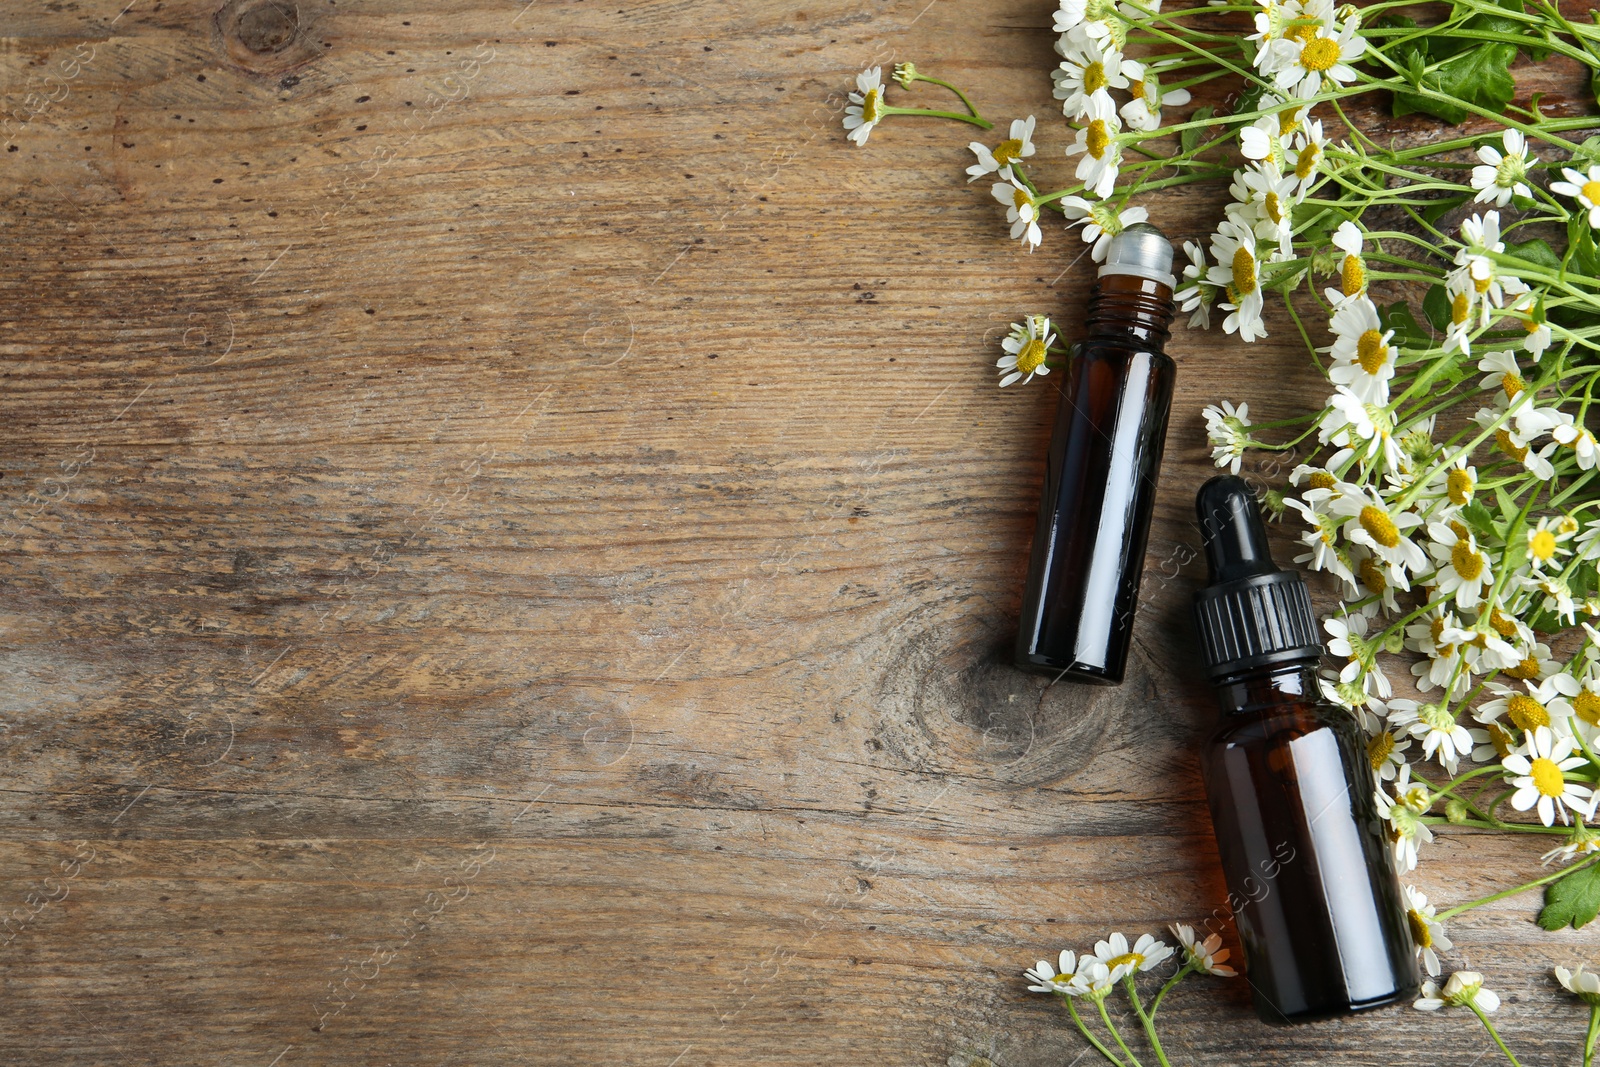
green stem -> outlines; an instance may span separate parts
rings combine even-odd
[[[1476,1004],[1469,1001],[1467,1005],[1480,1020],[1513,1067],[1523,1067],[1505,1044],[1486,1014]]]
[[[881,104],[880,109],[884,115],[902,115],[946,118],[966,122],[987,130],[994,128],[992,123],[976,115],[967,115],[950,111],[916,108],[900,108]]]
[[[1155,1029],[1152,1017],[1146,1013],[1137,992],[1134,974],[1125,977],[1126,988],[1135,1011],[1139,1018],[1147,1038],[1162,1067],[1171,1067]]]
[[[1077,1010],[1074,997],[1062,994],[1074,1021],[1083,1035],[1098,1052],[1108,1061],[1117,1067],[1126,1067],[1123,1063],[1090,1031]],[[1102,1006],[1102,1016],[1104,1011]]]
[[[1579,865],[1563,869],[1525,884],[1478,899],[1438,913],[1435,917],[1441,922],[1476,907],[1513,896],[1534,888],[1553,882],[1577,871],[1593,865],[1597,860],[1591,859]]]
[[[914,81],[925,81],[946,88],[957,96],[973,116],[982,117],[963,91],[949,82],[917,72]]]
[[[1143,1067],[1143,1065],[1131,1051],[1117,1029],[1106,1010],[1103,998],[1095,998],[1097,1008],[1106,1027],[1129,1062],[1134,1067]]]
[[[1597,1037],[1600,1036],[1600,1004],[1591,1006],[1591,1013],[1585,1041],[1583,1067],[1592,1067],[1593,1060]]]

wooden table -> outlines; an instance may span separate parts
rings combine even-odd
[[[1036,255],[1010,243],[985,186],[964,183],[966,128],[898,119],[856,149],[838,127],[844,92],[859,68],[906,58],[972,86],[996,118],[1037,112],[1044,159],[1066,143],[1049,98],[1050,3],[972,0],[377,2],[372,0],[6,4],[3,328],[3,798],[0,804],[0,1060],[7,1064],[631,1064],[1070,1064],[1085,1047],[1055,1003],[1024,991],[1021,969],[1060,948],[1206,918],[1224,896],[1192,751],[1213,716],[1187,614],[1199,567],[1189,501],[1209,469],[1199,407],[1230,396],[1269,416],[1304,409],[1322,390],[1282,323],[1258,346],[1179,331],[1180,382],[1131,675],[1119,690],[1047,684],[1006,667],[1058,378],[1000,392],[992,366],[1006,322],[1035,309],[1075,322],[1090,278],[1077,241],[1053,226]],[[1175,1063],[1348,1065],[1494,1062],[1475,1022],[1410,1010],[1274,1032],[1253,1020],[1243,982],[1192,982],[1163,1009]],[[1593,932],[1544,934],[1524,896],[1453,921],[1451,967],[1477,966],[1506,1000],[1500,1024],[1527,1064],[1574,1063],[1586,1015],[1548,970],[1597,956]],[[1536,843],[1453,833],[1428,850],[1415,882],[1443,903],[1484,895],[1536,868]],[[1150,199],[1153,220],[1178,236],[1204,233],[1221,203],[1215,187]]]

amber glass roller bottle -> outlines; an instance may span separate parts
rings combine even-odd
[[[1317,623],[1302,577],[1272,563],[1256,498],[1242,478],[1221,475],[1199,490],[1197,506],[1211,582],[1196,594],[1197,621],[1208,668],[1222,711],[1222,722],[1200,754],[1217,843],[1258,1016],[1270,1023],[1298,1022],[1367,1010],[1413,997],[1420,983],[1415,950],[1366,752],[1351,713],[1322,701],[1315,671],[1322,651]]]
[[[1124,675],[1174,383],[1174,363],[1163,351],[1173,313],[1172,246],[1156,228],[1137,223],[1112,239],[1087,311],[1082,340],[1072,347],[1063,379],[1040,503],[1014,656],[1016,666],[1054,676],[1102,684],[1120,684]]]

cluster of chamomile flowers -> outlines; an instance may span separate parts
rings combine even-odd
[[[1062,950],[1055,964],[1042,959],[1025,972],[1030,991],[1101,1000],[1111,993],[1118,982],[1153,970],[1173,956],[1172,947],[1148,934],[1141,935],[1131,944],[1121,932],[1113,932],[1107,939],[1096,942],[1094,950],[1080,955],[1069,949]],[[1230,978],[1237,973],[1225,964],[1231,953],[1221,946],[1221,936],[1215,933],[1203,938],[1189,925],[1175,923],[1171,928],[1181,947],[1180,973],[1195,972]]]

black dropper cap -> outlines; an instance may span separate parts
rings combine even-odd
[[[1272,560],[1258,502],[1244,479],[1225,475],[1210,479],[1197,493],[1196,504],[1210,575],[1208,585],[1195,594],[1196,618],[1211,680],[1297,662],[1315,662],[1322,653],[1319,631],[1305,583],[1297,572],[1280,570]]]

